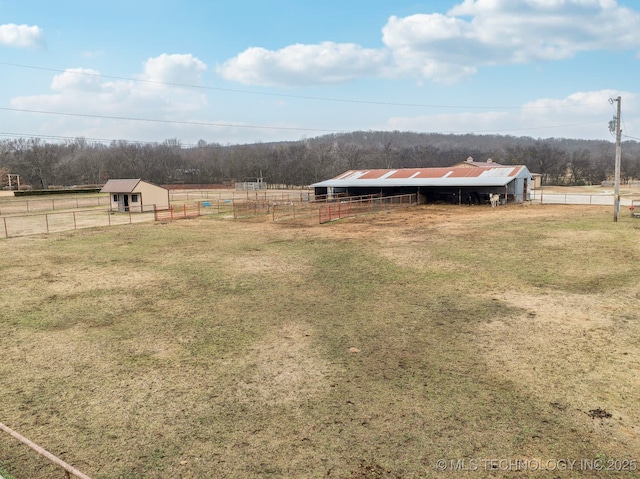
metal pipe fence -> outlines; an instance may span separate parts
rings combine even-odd
[[[116,212],[102,209],[94,210],[79,210],[51,213],[14,216],[3,216],[0,222],[0,236],[5,238],[38,234],[44,234],[75,230],[84,228],[110,226],[154,221],[154,212],[150,211],[142,213],[122,212]]]
[[[181,206],[175,206],[171,205],[168,210],[160,210],[156,209],[154,212],[154,219],[157,221],[162,220],[166,220],[183,219],[197,217],[201,215],[200,210],[200,203],[193,204],[184,204]]]
[[[293,201],[289,202],[280,202],[272,204],[272,221],[276,222],[277,221],[289,220],[315,216],[318,214],[318,204],[309,202],[298,202]]]
[[[216,200],[221,202],[228,201],[232,202],[241,201],[311,201],[313,197],[313,193],[307,191],[291,192],[275,192],[267,190],[253,191],[236,191],[194,190],[183,190],[173,191],[170,191],[170,201],[174,202],[198,200]]]
[[[271,203],[268,201],[261,201],[253,201],[235,202],[233,205],[233,215],[234,219],[250,217],[259,215],[268,214],[271,212]]]
[[[409,206],[416,203],[417,199],[415,194],[400,195],[383,197],[358,198],[358,199],[345,198],[341,201],[334,203],[329,203],[321,205],[318,210],[319,223],[321,224],[346,217],[350,217],[391,208]]]
[[[80,195],[73,197],[69,197],[38,199],[13,199],[0,202],[0,215],[5,215],[30,213],[71,209],[76,209],[110,205],[110,199],[109,195],[95,196],[85,196]]]
[[[543,190],[536,190],[531,192],[531,201],[543,204],[587,205],[613,206],[614,202],[614,194],[589,194],[567,193],[562,193],[546,192]],[[630,206],[631,202],[634,198],[630,197],[621,197],[620,202],[621,206]]]

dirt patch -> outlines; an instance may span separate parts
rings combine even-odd
[[[593,435],[595,427],[605,442],[624,448],[640,450],[640,408],[636,402],[627,400],[640,390],[640,377],[630,372],[640,370],[640,361],[635,354],[640,334],[637,322],[629,319],[620,305],[619,296],[614,299],[604,295],[564,294],[530,294],[514,291],[510,291],[492,295],[493,299],[526,309],[519,317],[499,318],[480,326],[478,338],[479,351],[495,369],[496,374],[526,387],[534,396],[569,415],[581,426],[586,435]],[[597,411],[604,402],[613,413],[611,423],[604,427],[590,422],[587,418],[602,419],[601,415],[590,412]],[[635,289],[626,291],[625,296],[632,300]]]
[[[247,252],[241,256],[232,257],[227,260],[231,269],[236,271],[238,275],[249,274],[262,274],[277,275],[304,274],[308,267],[302,258],[290,258],[270,253],[267,251],[258,250]]]
[[[228,366],[245,371],[237,385],[237,399],[242,402],[264,404],[271,406],[296,404],[311,398],[328,387],[326,377],[331,368],[313,348],[313,329],[297,323],[288,323],[249,348],[249,354],[232,361]]]

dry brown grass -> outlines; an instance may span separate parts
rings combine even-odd
[[[4,263],[0,301],[7,306],[0,313],[0,420],[95,478],[338,477],[635,477],[627,472],[579,470],[580,460],[640,460],[640,408],[638,299],[640,295],[640,222],[625,214],[613,225],[609,208],[529,205],[500,208],[425,206],[356,218],[321,226],[308,222],[235,221],[207,218],[1,240]],[[480,461],[479,470],[452,471],[450,461],[487,459],[526,460],[576,459],[573,471],[488,471]],[[18,478],[55,478],[51,469],[8,437],[0,437],[0,468]],[[437,459],[447,459],[448,470],[438,471]]]

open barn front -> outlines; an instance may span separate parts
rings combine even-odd
[[[433,168],[382,170],[350,170],[332,179],[311,185],[317,197],[334,198],[370,195],[383,197],[408,194],[416,195],[418,204],[488,204],[492,195],[498,195],[500,203],[519,203],[529,200],[531,180],[531,176],[525,166],[494,166],[483,168]]]

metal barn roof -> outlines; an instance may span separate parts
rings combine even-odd
[[[103,193],[132,193],[140,182],[142,179],[110,179],[104,185],[100,192]]]
[[[520,165],[514,166],[501,166],[477,168],[452,167],[436,168],[392,169],[350,170],[332,179],[312,184],[311,187],[388,187],[413,186],[417,187],[424,186],[430,187],[451,186],[504,186],[523,174],[531,176],[525,166]]]

